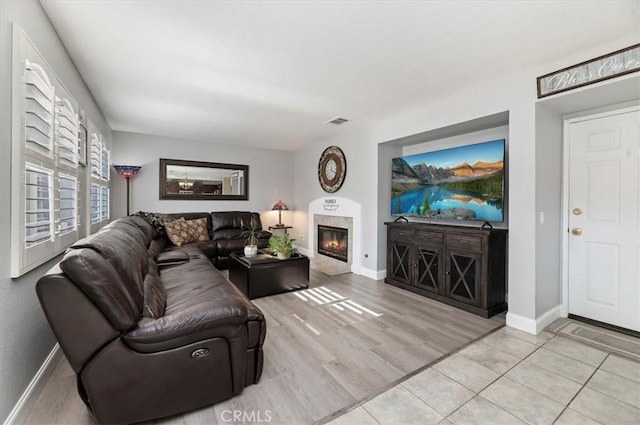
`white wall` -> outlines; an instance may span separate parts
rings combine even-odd
[[[295,209],[293,190],[294,153],[288,152],[180,139],[124,132],[113,132],[112,143],[113,147],[112,164],[133,165],[141,165],[142,169],[131,181],[131,196],[130,213],[140,210],[158,212],[202,212],[232,210],[252,211],[262,213],[263,227],[277,223],[278,217],[277,211],[271,211],[272,206],[280,199],[291,209]],[[159,158],[242,164],[249,165],[249,199],[245,201],[221,201],[159,200]],[[112,217],[116,218],[126,215],[126,185],[125,180],[112,171]],[[283,211],[283,222],[290,223],[293,218],[292,211]]]
[[[562,130],[562,121],[561,116],[553,111],[538,104],[536,110],[536,212],[537,216],[536,225],[536,313],[537,317],[558,306],[561,302],[562,240],[561,222],[562,218]]]
[[[392,174],[392,166],[391,168],[392,159],[397,157],[402,156],[402,147],[390,143],[378,144],[378,219],[377,228],[378,234],[377,241],[378,245],[377,254],[377,269],[381,278],[386,277],[386,269],[387,253],[386,249],[387,241],[387,229],[384,223],[395,220],[391,215],[391,208],[390,204],[391,200]]]
[[[106,136],[110,136],[110,129],[48,20],[37,0],[1,1],[0,3],[0,115],[2,119],[0,123],[0,200],[0,254],[0,422],[5,420],[55,344],[55,339],[38,303],[35,291],[35,282],[54,264],[54,260],[17,279],[9,279],[10,261],[10,206],[6,201],[11,197],[11,130],[12,114],[11,107],[12,23],[17,23],[34,43],[69,91],[86,111],[90,118]]]

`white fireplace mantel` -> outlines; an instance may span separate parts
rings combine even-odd
[[[328,196],[314,200],[309,203],[308,214],[308,220],[309,256],[314,257],[316,242],[316,231],[314,223],[314,216],[318,215],[338,217],[346,217],[353,219],[353,238],[349,242],[352,247],[352,252],[351,271],[357,274],[361,274],[362,230],[361,204],[343,197]]]

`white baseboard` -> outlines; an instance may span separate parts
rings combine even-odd
[[[361,274],[366,277],[376,280],[381,280],[385,278],[386,276],[386,270],[380,270],[378,271],[370,269],[363,267],[361,267]]]
[[[528,333],[535,334],[536,326],[535,320],[509,312],[507,312],[506,317],[506,325],[521,330]]]
[[[59,344],[56,344],[43,363],[14,407],[4,422],[4,425],[12,425],[18,418],[22,419],[18,422],[22,422],[27,418],[21,417],[28,412],[23,412],[24,407],[33,395],[36,389],[44,384],[47,378],[53,373],[53,369],[56,365],[56,361],[62,353]]]
[[[561,306],[559,305],[549,310],[534,320],[526,317],[514,314],[515,313],[508,312],[506,316],[506,325],[535,335],[541,332],[545,328],[557,319],[561,317]]]
[[[541,315],[536,320],[537,330],[536,334],[539,333],[556,320],[561,317],[562,309],[562,305],[557,305]]]

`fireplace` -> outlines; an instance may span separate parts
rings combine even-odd
[[[322,225],[318,225],[318,253],[344,262],[348,262],[348,230],[349,229]]]

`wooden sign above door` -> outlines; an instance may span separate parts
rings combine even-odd
[[[632,46],[550,73],[537,78],[537,90],[538,98],[544,97],[591,84],[638,71],[640,71],[640,43]]]

